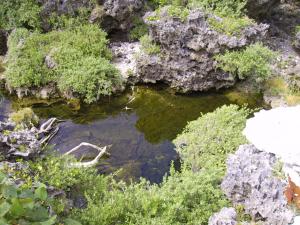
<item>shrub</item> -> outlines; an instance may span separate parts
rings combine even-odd
[[[86,25],[89,23],[89,19],[91,12],[91,10],[87,8],[80,8],[72,15],[67,15],[61,14],[63,15],[58,15],[56,12],[52,13],[49,19],[49,23],[52,29],[56,30],[61,29],[73,29],[79,26]]]
[[[188,3],[189,8],[202,8],[206,11],[211,12],[218,15],[218,16],[229,17],[227,16],[234,17],[239,17],[243,15],[244,15],[245,8],[247,1],[245,0],[225,0],[227,1],[221,0],[189,0]]]
[[[153,42],[153,41],[149,35],[143,35],[145,36],[141,37],[140,41],[141,43],[141,47],[144,52],[151,55],[155,54],[159,54],[160,52],[160,46],[154,43]]]
[[[177,150],[185,163],[191,167],[193,171],[197,171],[201,168],[210,168],[214,167],[221,168],[225,168],[225,161],[228,154],[235,151],[239,145],[246,143],[246,139],[242,134],[246,121],[246,119],[250,112],[244,108],[239,109],[238,106],[231,105],[229,106],[224,106],[215,110],[214,112],[203,115],[198,119],[189,123],[182,133],[175,139],[174,143]]]
[[[50,216],[48,211],[46,207],[47,207],[48,198],[47,193],[46,186],[40,183],[39,186],[33,190],[33,188],[27,189],[22,189],[16,185],[11,181],[2,173],[0,173],[0,195],[1,199],[0,210],[0,224],[44,224],[51,225],[56,222],[56,216]]]
[[[11,120],[12,121],[17,125],[23,125],[31,127],[30,126],[38,124],[39,119],[38,118],[34,113],[32,109],[30,108],[24,108],[16,112],[10,114],[9,116]]]
[[[247,47],[246,49],[239,51],[227,51],[225,54],[216,56],[216,59],[218,63],[218,67],[225,71],[230,73],[239,77],[239,79],[244,79],[250,76],[254,77],[257,81],[261,81],[266,79],[267,77],[271,75],[272,70],[271,69],[271,63],[274,59],[276,57],[276,53],[259,43],[257,43]]]
[[[247,17],[238,18],[226,17],[221,18],[217,19],[217,18],[212,17],[208,19],[209,24],[217,31],[221,33],[223,33],[227,35],[238,36],[240,35],[242,30],[247,27],[253,24],[254,22],[250,19]]]
[[[148,31],[148,27],[141,18],[137,17],[134,17],[132,22],[134,27],[133,28],[130,32],[130,39],[133,40],[137,40],[141,38],[142,36],[147,35]]]
[[[25,184],[22,186],[30,187],[36,183],[41,182],[53,187],[67,191],[68,191],[75,186],[91,176],[95,175],[95,170],[82,168],[70,167],[70,164],[76,161],[74,157],[51,154],[43,158],[38,159],[34,161],[28,161],[27,168],[19,171],[15,171],[16,178],[24,180]]]
[[[208,219],[212,213],[217,211],[227,204],[221,191],[218,187],[221,179],[221,173],[215,170],[193,173],[189,170],[184,170],[180,173],[172,171],[170,177],[166,177],[161,185],[151,184],[144,180],[138,183],[127,186],[123,183],[113,183],[113,185],[107,185],[103,179],[96,179],[90,187],[86,194],[88,201],[88,207],[76,213],[78,219],[84,224],[92,225],[105,224],[163,224],[167,225],[180,224],[207,224]]]
[[[40,13],[41,11],[41,6],[38,5],[36,0],[4,0],[0,1],[0,28],[10,30],[8,29],[13,29],[17,27],[25,27],[29,29],[40,29],[41,25]]]
[[[10,35],[8,42],[9,47],[7,68],[4,75],[9,85],[15,88],[21,87],[32,88],[42,86],[52,82],[57,84],[61,92],[71,92],[79,94],[86,102],[90,103],[97,100],[100,95],[108,95],[112,93],[114,88],[122,84],[121,77],[117,70],[109,61],[112,57],[107,45],[106,33],[101,30],[95,25],[83,25],[72,29],[67,29],[63,31],[54,31],[44,34],[37,32],[31,33],[24,29],[19,29]]]

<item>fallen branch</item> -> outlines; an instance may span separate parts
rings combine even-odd
[[[95,145],[89,143],[83,142],[77,146],[65,153],[64,155],[69,155],[74,152],[78,150],[83,146],[87,146],[95,149],[99,151],[99,153],[93,160],[86,162],[81,162],[71,163],[70,166],[73,167],[91,167],[97,164],[102,156],[105,154],[110,154],[108,153],[107,152],[107,148],[110,146],[106,146],[101,148]]]
[[[51,118],[48,120],[40,126],[40,128],[38,132],[39,134],[43,133],[47,133],[53,129],[53,125],[56,121],[57,123],[57,118]]]

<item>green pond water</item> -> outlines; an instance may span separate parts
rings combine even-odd
[[[31,106],[36,114],[42,119],[53,117],[65,120],[60,125],[60,132],[50,141],[58,151],[65,152],[82,142],[89,142],[98,145],[111,145],[109,157],[102,159],[98,166],[100,173],[106,173],[117,172],[117,176],[123,179],[136,179],[143,176],[153,182],[160,182],[164,174],[168,172],[172,161],[179,162],[179,158],[174,148],[172,141],[183,129],[188,122],[196,119],[201,115],[211,111],[225,104],[235,104],[242,105],[247,104],[252,108],[263,107],[262,99],[260,95],[247,94],[232,90],[216,93],[180,95],[174,93],[169,89],[162,86],[137,86],[118,97],[104,98],[99,103],[91,105],[68,103],[62,100],[54,100],[50,102],[32,99],[18,100],[12,97],[2,97],[0,104],[0,119],[4,119],[8,113],[21,107]],[[93,157],[97,153],[84,148],[77,156]]]

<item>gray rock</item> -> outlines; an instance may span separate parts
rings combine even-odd
[[[216,213],[212,216],[210,217],[208,225],[236,225],[238,224],[236,218],[237,220],[237,214],[234,208],[223,208],[220,212]]]
[[[41,19],[42,17],[43,25],[43,29],[47,31],[51,29],[51,25],[49,21],[53,13],[54,13],[58,15],[75,15],[77,11],[81,8],[85,8],[91,10],[96,6],[93,2],[94,1],[86,0],[64,0],[60,1],[54,0],[37,0],[42,6]]]
[[[151,38],[160,45],[161,53],[157,55],[140,54],[137,64],[137,82],[153,82],[162,81],[183,92],[192,91],[205,91],[212,88],[218,89],[231,86],[235,83],[235,79],[232,75],[216,69],[216,62],[213,58],[215,54],[221,53],[228,49],[238,49],[243,47],[264,37],[267,31],[268,25],[264,24],[254,24],[244,28],[238,36],[229,36],[215,31],[209,24],[207,20],[208,17],[220,18],[205,13],[200,10],[192,10],[187,18],[184,22],[177,18],[169,16],[167,12],[167,8],[163,8],[159,15],[152,13],[146,13],[145,20],[149,26]],[[160,18],[155,20],[146,19],[152,16]]]
[[[239,147],[238,151],[234,154],[229,156],[227,163],[227,172],[221,186],[227,197],[231,200],[234,205],[243,205],[247,214],[248,214],[257,221],[264,221],[263,224],[268,225],[286,225],[293,221],[293,212],[288,208],[287,201],[284,194],[286,183],[273,175],[274,173],[274,166],[277,160],[273,154],[263,152],[257,149],[252,145],[244,145]]]

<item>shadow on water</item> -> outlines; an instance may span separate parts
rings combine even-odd
[[[164,174],[169,171],[170,165],[172,161],[178,161],[179,158],[173,146],[172,141],[183,129],[188,122],[199,117],[201,113],[205,114],[225,104],[235,104],[242,105],[247,103],[249,107],[254,108],[262,106],[262,100],[261,96],[247,94],[231,90],[220,93],[197,94],[181,95],[175,94],[167,88],[159,86],[137,86],[133,90],[129,90],[124,94],[118,97],[101,99],[100,103],[91,105],[80,104],[68,104],[64,101],[59,100],[50,102],[27,99],[21,101],[15,99],[11,101],[11,106],[13,110],[26,106],[32,106],[36,114],[41,118],[57,117],[66,121],[60,124],[61,129],[51,142],[59,152],[65,152],[82,142],[88,142],[102,146],[105,145],[113,145],[109,151],[111,155],[107,158],[102,160],[98,166],[100,172],[105,173],[110,173],[123,169],[116,174],[123,179],[127,179],[144,177],[153,182],[160,182]],[[7,114],[9,108],[8,99],[3,99],[0,111],[0,117]],[[91,157],[96,154],[95,152],[85,151],[85,157]]]

